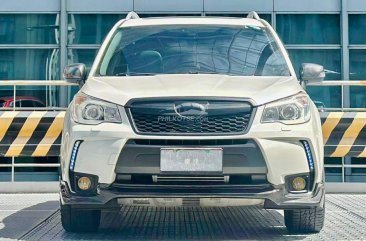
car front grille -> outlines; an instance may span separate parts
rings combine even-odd
[[[127,107],[130,118],[136,132],[140,134],[153,135],[218,135],[241,134],[246,132],[252,116],[253,108],[248,102],[240,100],[156,100],[140,100],[132,102]]]

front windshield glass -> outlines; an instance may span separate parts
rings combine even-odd
[[[208,25],[160,25],[158,26],[148,26],[120,28],[114,36],[107,49],[97,72],[102,76],[119,76],[161,74],[197,74],[201,73],[234,75],[239,76],[289,76],[290,72],[285,60],[273,38],[265,29],[255,26],[230,26]]]

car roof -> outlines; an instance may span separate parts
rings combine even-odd
[[[163,25],[221,25],[246,26],[265,27],[262,22],[255,19],[247,18],[241,18],[219,17],[156,17],[152,18],[143,18],[129,19],[121,23],[120,27],[133,27],[142,26]]]

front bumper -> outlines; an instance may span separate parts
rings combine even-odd
[[[118,199],[129,198],[219,198],[260,199],[264,201],[264,208],[269,209],[303,209],[321,206],[324,201],[324,184],[320,183],[316,184],[312,192],[304,193],[288,193],[284,185],[274,186],[269,184],[265,185],[235,186],[234,185],[224,186],[188,187],[163,185],[165,186],[157,185],[152,186],[140,185],[125,185],[121,184],[115,185],[100,185],[97,195],[91,196],[82,196],[71,192],[67,183],[62,181],[60,182],[61,191],[61,202],[65,205],[71,205],[87,209],[98,209],[119,208]]]
[[[159,156],[161,147],[173,147],[182,146],[186,144],[173,144],[177,142],[190,142],[189,147],[222,147],[225,151],[223,171],[224,176],[247,174],[265,174],[268,183],[274,186],[274,190],[282,190],[288,176],[310,172],[308,160],[304,147],[301,141],[305,140],[309,143],[315,167],[314,183],[321,183],[323,176],[323,163],[321,131],[317,130],[318,125],[313,117],[311,121],[297,125],[286,125],[279,123],[263,124],[259,121],[264,108],[260,105],[248,133],[242,135],[214,136],[142,136],[135,133],[129,123],[125,121],[121,124],[105,123],[98,125],[83,125],[75,123],[70,116],[65,117],[65,123],[62,142],[61,155],[61,180],[70,184],[70,159],[72,155],[74,143],[78,141],[82,141],[77,153],[76,159],[73,163],[72,171],[76,173],[86,173],[98,177],[98,182],[110,185],[114,183],[119,174],[141,174],[160,175]],[[219,143],[228,141],[235,142],[246,142],[239,145],[225,145]],[[114,192],[109,189],[101,188],[100,192]],[[128,119],[125,112],[121,111],[122,119]],[[202,144],[208,142],[219,142],[214,145]],[[140,142],[138,146],[136,140]],[[201,144],[191,144],[197,142]]]

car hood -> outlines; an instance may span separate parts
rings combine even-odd
[[[125,105],[130,99],[138,98],[157,97],[226,97],[246,98],[251,100],[254,105],[260,105],[282,98],[295,94],[303,90],[295,77],[269,77],[247,76],[236,76],[205,74],[182,74],[180,75],[166,75],[144,76],[102,77],[93,77],[88,79],[82,90],[85,94],[101,99],[121,105]]]

